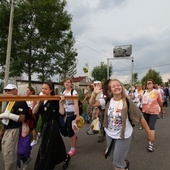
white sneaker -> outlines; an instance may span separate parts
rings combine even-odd
[[[37,144],[38,143],[37,140],[33,140],[30,145],[33,146]]]

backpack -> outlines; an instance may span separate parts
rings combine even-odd
[[[126,102],[128,109],[128,118],[130,123],[133,128],[135,125],[132,121],[132,118],[131,120],[129,111],[130,105],[130,103],[128,98],[126,96]],[[110,98],[106,98],[106,106],[109,101],[110,103]]]
[[[82,102],[78,99],[78,103],[79,111],[79,115],[82,115],[83,113],[83,106]],[[73,93],[74,89],[71,90],[71,94],[73,97]],[[62,93],[63,95],[63,92],[66,90],[63,90]]]

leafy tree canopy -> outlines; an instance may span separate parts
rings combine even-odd
[[[66,0],[24,0],[20,1],[16,1],[14,13],[13,31],[12,44],[11,54],[10,75],[11,77],[16,76],[20,76],[25,72],[28,76],[28,80],[31,81],[31,77],[33,73],[38,73],[38,79],[42,81],[54,76],[54,75],[61,74],[63,70],[68,71],[71,66],[75,64],[76,60],[77,52],[73,47],[75,42],[71,28],[71,23],[72,19],[71,15],[66,12],[65,8],[66,4]],[[10,8],[10,2],[6,1],[2,1],[0,4],[0,14],[1,18],[0,23],[0,65],[4,71],[5,66],[6,51],[9,20]],[[4,76],[4,72],[1,76],[2,77]]]
[[[144,86],[145,85],[148,79],[152,79],[155,83],[161,85],[163,81],[162,82],[162,77],[161,77],[159,72],[157,72],[153,69],[149,69],[148,73],[142,78],[141,82]]]
[[[104,64],[102,61],[100,66],[98,66],[94,67],[91,74],[94,79],[95,80],[96,80],[100,81],[104,83],[107,79],[107,64]],[[109,78],[112,72],[112,66],[109,66]]]

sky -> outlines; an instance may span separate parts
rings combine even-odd
[[[169,8],[170,4],[170,0],[67,0],[67,5],[66,9],[72,16],[72,29],[76,42],[74,48],[77,49],[78,54],[77,59],[77,72],[76,76],[85,76],[83,69],[86,63],[88,63],[90,73],[95,66],[99,66],[103,62],[107,65],[107,58],[113,67],[113,72],[111,78],[117,78],[124,83],[130,83],[132,72],[132,67],[134,73],[138,73],[138,79],[139,81],[145,76],[149,69],[153,69],[161,75],[164,82],[167,82],[170,77],[170,24],[169,20],[170,12]],[[113,50],[115,46],[121,47],[123,45],[132,45],[132,55],[127,59],[115,59],[113,55]],[[134,65],[132,65],[132,58],[134,58]]]

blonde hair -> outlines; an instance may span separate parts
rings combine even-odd
[[[125,89],[121,81],[117,79],[111,79],[108,85],[108,94],[111,99],[113,97],[113,93],[111,91],[111,86],[112,82],[116,81],[117,82],[119,83],[122,88],[121,97],[121,98],[123,102],[123,107],[127,107],[126,100],[127,96],[125,90]]]

